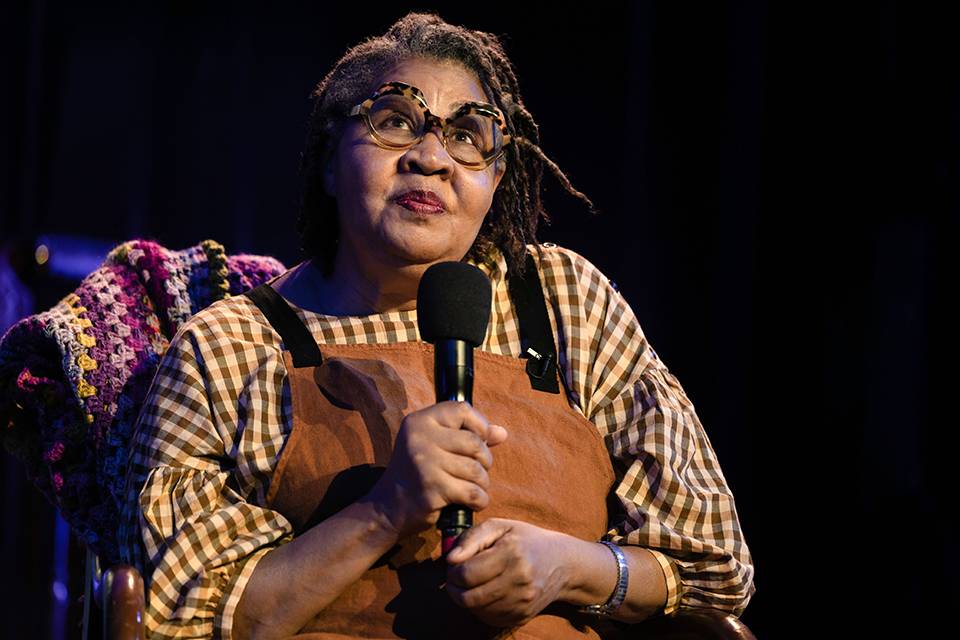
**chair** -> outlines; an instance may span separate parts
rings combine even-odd
[[[756,640],[752,632],[735,616],[713,609],[686,609],[670,617],[653,619],[633,626],[621,637],[642,640]],[[97,601],[103,613],[104,640],[144,640],[143,615],[144,606],[143,581],[136,569],[128,565],[117,565],[104,573],[100,588],[103,594]]]
[[[86,608],[93,599],[100,608],[105,639],[143,639],[144,583],[136,568],[121,564],[115,524],[119,518],[128,446],[138,411],[164,351],[181,324],[194,313],[223,297],[239,294],[284,271],[284,266],[273,258],[243,255],[227,256],[223,246],[209,240],[183,251],[170,251],[151,241],[133,240],[113,249],[102,266],[85,278],[76,291],[49,310],[17,322],[0,341],[0,424],[8,425],[3,434],[4,444],[25,463],[27,472],[41,492],[53,503],[88,550]],[[754,637],[735,617],[712,610],[695,610],[643,623],[635,636],[676,640],[692,638],[747,639]]]
[[[138,571],[130,565],[118,564],[99,575],[91,577],[91,585],[94,591],[94,599],[101,613],[101,625],[104,640],[145,640],[144,618],[145,614],[145,598],[144,583]]]

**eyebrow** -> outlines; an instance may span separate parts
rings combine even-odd
[[[475,104],[483,105],[499,111],[499,110],[495,104],[481,100],[469,100],[465,100],[457,101],[453,102],[448,105],[448,113],[454,113],[460,108],[466,104],[470,103]]]
[[[499,112],[499,108],[493,103],[488,102],[484,100],[465,99],[467,100],[460,100],[449,103],[447,109],[446,113],[451,114],[456,112],[459,108],[468,103],[474,103],[490,107]],[[387,84],[390,82],[400,82],[416,89],[421,95],[424,101],[426,102],[426,98],[423,94],[422,90],[408,82],[400,80],[396,81],[388,81],[383,84]],[[433,110],[428,103],[427,108]]]

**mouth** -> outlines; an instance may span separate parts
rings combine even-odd
[[[392,199],[395,203],[411,211],[418,213],[443,213],[446,209],[445,205],[438,195],[431,191],[425,190],[411,190],[402,193]]]

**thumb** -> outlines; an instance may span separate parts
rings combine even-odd
[[[507,439],[508,432],[502,425],[490,424],[487,436],[486,444],[489,446],[493,446],[501,443]]]
[[[450,551],[446,557],[448,563],[457,564],[465,562],[482,551],[494,545],[496,541],[511,529],[508,521],[497,519],[490,519],[479,524],[460,536],[455,547]]]

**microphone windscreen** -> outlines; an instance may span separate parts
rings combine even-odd
[[[417,304],[418,327],[423,340],[433,343],[441,339],[454,339],[463,340],[476,347],[483,343],[490,314],[492,293],[490,281],[481,270],[470,264],[459,262],[441,262],[431,266],[424,273],[418,287]]]

